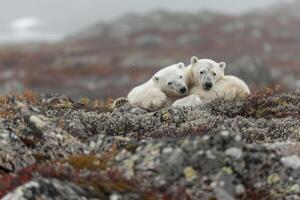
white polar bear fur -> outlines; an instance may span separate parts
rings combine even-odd
[[[201,99],[201,98],[197,95],[192,94],[188,96],[183,98],[179,99],[172,104],[173,107],[182,107],[195,106],[203,104],[202,100]]]
[[[191,63],[186,69],[186,75],[189,79],[188,81],[191,88],[188,96],[180,100],[180,105],[186,105],[184,106],[193,105],[198,105],[202,102],[194,102],[191,104],[190,95],[196,95],[200,98],[203,103],[208,103],[218,98],[225,97],[223,98],[231,99],[237,97],[244,97],[250,94],[249,88],[245,82],[238,78],[234,76],[230,76],[224,75],[224,71],[227,64],[223,62],[219,63],[209,59],[199,59],[195,56],[191,58]],[[209,79],[213,86],[209,89],[205,89],[205,82]],[[174,102],[174,106],[179,102]],[[203,74],[199,73],[202,72]]]
[[[154,111],[172,105],[172,103],[181,97],[187,95],[188,91],[187,83],[187,79],[185,75],[185,66],[183,63],[179,63],[164,68],[159,71],[149,80],[145,83],[132,89],[128,95],[128,99],[131,104],[145,109],[150,111]],[[179,91],[185,86],[186,90],[184,94]]]

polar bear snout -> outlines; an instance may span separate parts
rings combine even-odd
[[[203,88],[206,90],[210,90],[212,88],[213,84],[212,82],[206,82],[203,84]]]
[[[174,89],[175,89],[174,93],[176,90],[177,95],[179,96],[183,96],[187,95],[188,91],[188,87],[184,84],[177,84]]]
[[[187,90],[188,91],[186,87],[182,87],[179,91],[180,91],[180,93],[184,95],[185,94],[187,94]]]

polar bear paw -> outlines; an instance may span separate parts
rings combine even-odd
[[[173,103],[172,106],[173,107],[182,107],[195,106],[202,105],[203,103],[200,97],[196,95],[190,95],[186,97],[178,100]]]
[[[116,99],[113,103],[113,107],[112,105],[113,109],[114,109],[118,108],[128,103],[130,101],[126,98],[123,97],[121,98]]]

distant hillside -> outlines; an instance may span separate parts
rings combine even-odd
[[[293,3],[287,3],[273,6],[263,10],[255,11],[239,16],[230,16],[207,11],[203,11],[198,13],[173,13],[161,10],[154,11],[146,15],[129,14],[121,18],[110,23],[99,23],[75,35],[70,36],[66,41],[67,43],[84,45],[87,51],[93,50],[98,53],[97,48],[109,50],[130,49],[127,53],[121,52],[117,54],[121,66],[128,67],[132,64],[148,66],[160,66],[166,64],[175,59],[186,59],[192,54],[198,55],[202,57],[210,57],[218,59],[234,60],[238,57],[245,55],[255,56],[261,58],[273,67],[286,68],[300,71],[298,57],[300,49],[300,15],[298,11],[300,7],[300,0]],[[143,60],[139,57],[145,57]]]
[[[134,13],[128,14],[110,23],[103,23],[101,22],[95,25],[84,30],[77,34],[70,37],[71,40],[75,40],[95,39],[105,37],[117,39],[117,38],[122,39],[136,33],[153,30],[165,32],[182,31],[182,30],[191,31],[196,31],[199,26],[221,19],[227,18],[228,16],[206,11],[200,12],[196,14],[182,13],[176,13],[170,12],[163,10],[156,10],[145,15],[135,14]]]

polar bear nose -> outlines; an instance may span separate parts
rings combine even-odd
[[[187,88],[186,87],[182,87],[180,90],[181,93],[184,94],[187,92]]]
[[[205,88],[209,89],[214,85],[210,82],[206,82],[204,86],[205,86]]]

